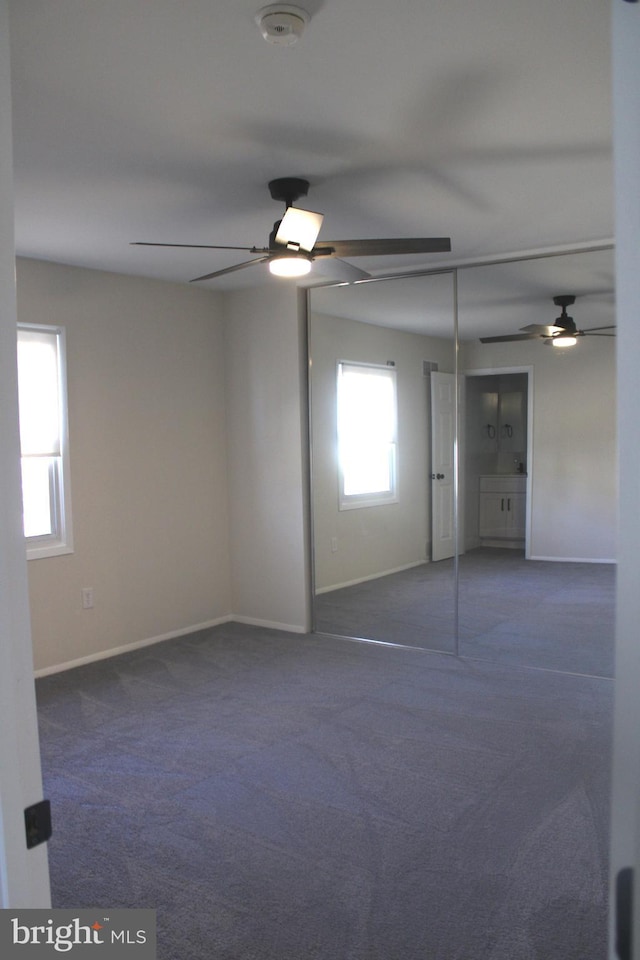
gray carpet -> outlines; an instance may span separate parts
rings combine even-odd
[[[500,662],[606,677],[613,677],[614,653],[615,564],[561,563],[524,560],[524,552],[497,548],[479,548],[459,557],[459,654]],[[322,633],[363,638],[449,652],[455,651],[453,560],[422,565],[396,574],[319,595],[315,601],[316,629]]]
[[[421,651],[227,625],[37,681],[46,794],[52,801],[54,828],[49,853],[54,907],[153,907],[158,911],[158,960],[554,960],[601,960],[605,958],[611,681],[447,657]]]

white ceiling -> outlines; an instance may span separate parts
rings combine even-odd
[[[260,0],[11,0],[17,250],[20,255],[180,282],[249,258],[236,252],[130,247],[133,240],[263,246],[283,207],[270,198],[266,183],[277,176],[301,176],[312,182],[306,205],[326,215],[320,239],[450,235],[453,254],[353,261],[375,274],[429,268],[445,262],[605,240],[613,235],[610,100],[609,4],[593,0],[300,0],[313,17],[302,39],[290,48],[264,42],[254,21]],[[206,284],[213,289],[230,289],[268,279],[263,264]],[[567,291],[545,287],[544,296]]]

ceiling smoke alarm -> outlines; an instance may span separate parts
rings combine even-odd
[[[291,45],[297,42],[310,19],[310,15],[304,10],[298,6],[286,4],[273,4],[260,9],[254,18],[264,39],[273,44],[282,45]]]

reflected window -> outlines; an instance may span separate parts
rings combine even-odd
[[[337,384],[337,420],[340,509],[348,509],[396,502],[397,418],[397,392],[396,373],[394,367],[342,361],[338,363]]]

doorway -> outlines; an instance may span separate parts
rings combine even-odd
[[[481,547],[516,550],[529,559],[530,507],[533,465],[531,414],[533,409],[532,386],[532,370],[528,367],[516,367],[466,371],[460,427],[462,463],[463,512],[462,523],[464,552]]]

